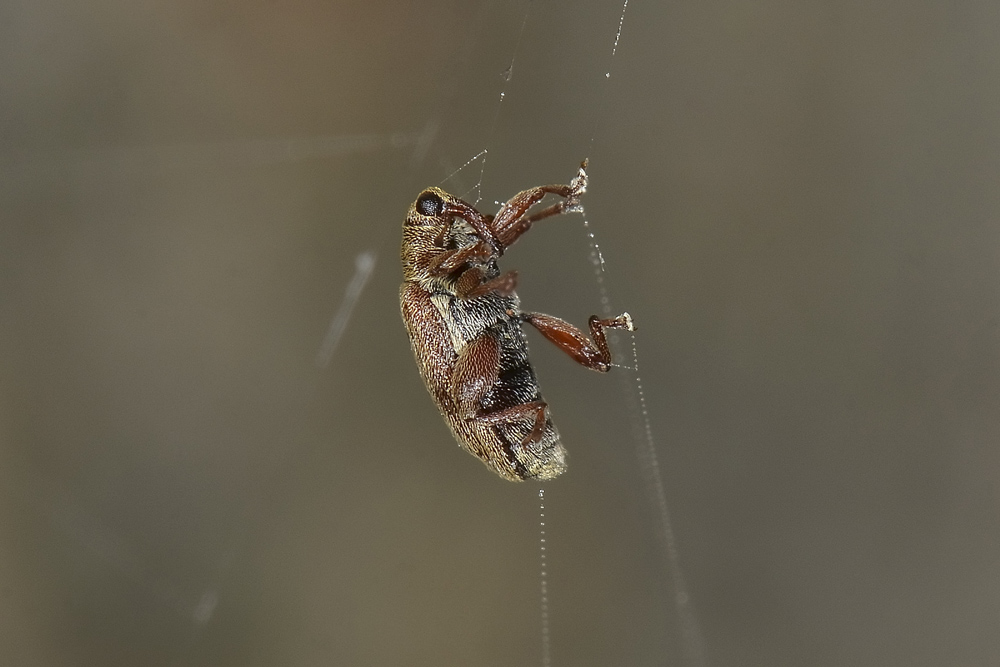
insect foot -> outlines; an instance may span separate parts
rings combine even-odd
[[[401,312],[422,379],[459,445],[483,461],[485,465],[505,479],[513,481],[553,479],[566,471],[566,451],[540,392],[528,355],[527,342],[521,323],[529,323],[580,365],[602,373],[610,370],[612,359],[604,329],[636,330],[628,312],[611,319],[589,318],[590,336],[562,319],[549,315],[522,311],[516,290],[517,272],[500,273],[498,258],[536,222],[565,213],[582,211],[580,200],[588,185],[586,159],[568,185],[544,185],[519,192],[505,202],[495,216],[482,214],[471,205],[435,187],[425,189],[411,205],[403,224],[401,255],[404,281],[400,291]],[[555,203],[531,212],[548,194],[561,198]]]
[[[571,192],[567,198],[563,212],[568,213],[583,213],[583,208],[579,199],[586,191],[589,180],[587,172],[588,160],[585,159],[581,164],[576,176],[571,180],[569,185]]]

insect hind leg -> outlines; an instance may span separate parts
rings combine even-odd
[[[528,447],[541,441],[547,422],[547,404],[541,400],[537,400],[488,413],[481,414],[477,417],[477,421],[492,423],[508,423],[533,419],[532,431],[527,435],[521,443],[521,447]]]

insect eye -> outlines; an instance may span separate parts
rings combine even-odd
[[[436,194],[428,191],[421,194],[416,201],[416,208],[419,213],[426,216],[436,216],[440,214],[444,206],[443,200]]]

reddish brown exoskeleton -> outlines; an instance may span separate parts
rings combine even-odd
[[[428,389],[459,443],[503,478],[514,481],[552,479],[566,470],[565,451],[538,388],[536,378],[528,359],[527,342],[520,325],[527,321],[580,364],[599,372],[609,371],[612,360],[604,332],[604,328],[635,329],[628,312],[606,321],[594,316],[588,321],[593,343],[583,332],[557,317],[522,311],[516,291],[517,272],[500,273],[496,260],[535,222],[554,215],[582,210],[579,201],[587,186],[586,160],[569,185],[548,185],[522,191],[506,202],[495,216],[481,214],[473,206],[433,186],[423,191],[411,206],[403,223],[401,309],[420,372]],[[529,210],[548,194],[564,199],[529,215]]]

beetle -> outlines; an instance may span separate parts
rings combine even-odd
[[[544,185],[519,192],[502,205],[496,215],[485,215],[466,202],[436,187],[425,188],[410,206],[403,224],[401,256],[404,280],[400,290],[401,312],[423,381],[458,443],[506,480],[516,481],[553,479],[566,470],[566,452],[540,393],[528,355],[527,340],[520,323],[530,324],[582,366],[606,373],[613,363],[604,329],[636,330],[628,312],[611,319],[589,318],[591,338],[566,321],[549,315],[522,311],[516,291],[517,271],[500,272],[497,259],[537,221],[564,213],[581,212],[580,196],[585,192],[588,181],[586,160],[568,185]],[[563,199],[533,213],[528,212],[549,193]]]

